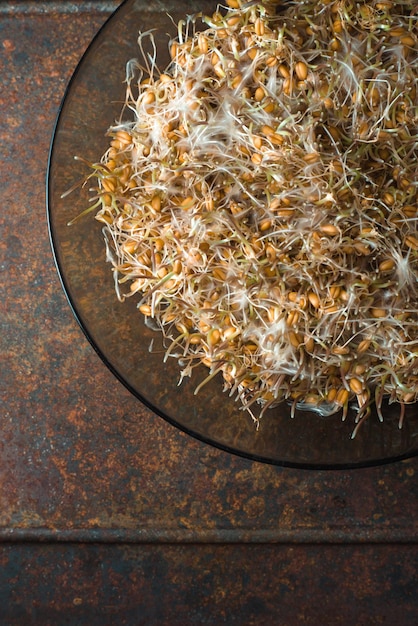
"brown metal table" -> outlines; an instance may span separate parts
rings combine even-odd
[[[49,144],[57,111],[68,80],[86,46],[119,1],[0,2],[0,88],[2,155],[0,238],[1,407],[0,438],[0,624],[182,624],[308,624],[418,624],[417,575],[417,458],[376,468],[347,471],[307,471],[263,465],[222,452],[186,436],[144,407],[111,375],[86,340],[73,317],[60,286],[49,243],[45,210],[45,181]]]

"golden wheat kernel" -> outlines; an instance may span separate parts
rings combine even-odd
[[[234,15],[236,16],[232,16],[227,19],[227,24],[230,28],[231,27],[235,26],[240,23],[241,19],[242,18],[238,15]]]
[[[418,209],[418,207],[413,205],[406,205],[402,207],[402,211],[407,218],[413,218],[417,215]]]
[[[179,50],[179,46],[177,42],[173,42],[170,47],[170,56],[173,60],[177,57]]]
[[[258,54],[258,51],[256,47],[251,47],[253,48],[249,48],[246,53],[250,60],[254,60]]]
[[[118,152],[122,150],[125,146],[119,139],[114,139],[110,142],[110,146],[116,150],[116,152]]]
[[[335,403],[339,405],[339,406],[343,406],[348,402],[349,398],[349,391],[347,389],[341,388],[343,389],[339,389],[335,398]]]
[[[154,195],[151,200],[151,204],[152,208],[155,212],[160,212],[161,208],[161,200],[160,196],[156,195]]]
[[[142,101],[143,104],[148,105],[153,103],[154,101],[155,103],[155,94],[152,90],[148,89],[144,94]]]
[[[277,133],[273,133],[273,134],[269,136],[269,138],[270,142],[274,145],[282,145],[284,142],[284,137],[281,135]]]
[[[164,267],[159,267],[156,273],[158,277],[158,278],[162,279],[163,278],[168,274],[168,270],[167,268],[163,266]]]
[[[237,202],[233,201],[231,201],[229,206],[230,210],[233,215],[236,215],[242,212],[242,208]]]
[[[410,141],[411,137],[411,135],[409,129],[403,128],[402,128],[398,130],[397,135],[400,140],[405,141]]]
[[[129,165],[127,165],[122,168],[120,175],[119,173],[119,180],[124,186],[130,180],[131,176],[131,169]]]
[[[391,137],[391,133],[385,130],[380,129],[377,134],[377,140],[380,141],[386,141],[390,139]]]
[[[231,87],[235,89],[239,87],[242,81],[242,75],[239,71],[234,77],[231,82]]]
[[[363,375],[366,371],[367,369],[366,365],[362,364],[356,364],[353,370],[356,375],[359,376]]]
[[[118,150],[115,149],[117,148],[112,147],[110,148],[109,149],[107,155],[109,160],[110,159],[117,159],[119,155]]]
[[[370,100],[373,106],[377,106],[380,100],[380,93],[377,87],[373,87],[370,92]]]
[[[190,335],[189,335],[188,339],[189,343],[193,345],[197,345],[201,343],[202,338],[200,334],[198,333],[194,333]]]
[[[151,254],[149,250],[147,250],[147,251],[137,257],[138,262],[144,266],[150,267],[151,265]]]
[[[268,243],[265,248],[265,252],[267,257],[270,261],[274,261],[277,255],[277,251],[276,250],[272,244]]]
[[[396,37],[396,38],[404,36],[408,34],[406,30],[403,27],[399,26],[398,27],[394,27],[389,30],[388,33],[391,37]]]
[[[251,157],[252,162],[257,165],[261,164],[261,163],[263,159],[262,155],[259,153],[254,153]]]
[[[226,0],[227,5],[231,8],[234,9],[239,9],[241,5],[241,4],[240,0]]]
[[[338,235],[340,231],[338,227],[331,223],[327,223],[325,224],[321,224],[319,228],[321,232],[329,236],[334,236]]]
[[[155,252],[154,255],[154,262],[156,266],[160,266],[162,262],[162,256],[160,252]]]
[[[329,403],[333,403],[335,401],[337,394],[338,390],[336,389],[338,388],[332,387],[328,390],[326,397],[326,399]]]
[[[401,189],[405,191],[409,189],[411,186],[411,182],[407,177],[401,176],[398,180],[398,185]]]
[[[320,304],[320,300],[316,293],[312,292],[308,292],[307,297],[309,301],[314,308],[319,308],[321,303]]]
[[[122,247],[124,252],[131,254],[135,251],[137,247],[137,243],[134,241],[127,241],[129,242],[125,242]]]
[[[136,292],[141,290],[144,284],[144,280],[142,279],[137,279],[133,281],[132,281],[130,285],[130,289],[131,293],[136,293]]]
[[[364,243],[360,241],[361,242],[357,241],[353,244],[354,251],[359,255],[363,256],[367,256],[371,254],[372,252],[372,248]]]
[[[327,109],[332,109],[334,105],[333,99],[327,96],[323,101],[324,107]]]
[[[272,227],[272,221],[269,219],[263,219],[260,223],[259,225],[260,231],[264,232],[265,231]]]
[[[264,21],[260,18],[258,17],[255,22],[254,24],[254,28],[256,35],[260,37],[264,35],[265,33],[265,25]]]
[[[336,345],[332,347],[331,352],[334,354],[341,355],[345,355],[349,354],[350,350],[348,346],[342,346]]]
[[[111,193],[115,192],[116,188],[116,183],[115,179],[111,178],[103,178],[102,181],[102,186],[104,190]]]
[[[277,272],[275,267],[271,266],[264,268],[264,272],[266,277],[272,277],[276,276]]]
[[[241,92],[241,95],[242,99],[247,100],[248,100],[253,96],[249,87],[244,87]]]
[[[222,63],[217,63],[214,67],[214,72],[220,79],[225,78],[226,74],[221,64]],[[199,106],[199,104],[197,101],[197,106]]]
[[[291,95],[293,91],[294,85],[294,81],[292,77],[287,77],[289,78],[285,78],[283,82],[283,92],[287,95]]]
[[[266,60],[266,66],[271,68],[275,66],[278,62],[277,57],[273,56],[269,56]]]
[[[220,333],[219,329],[215,328],[210,330],[207,334],[207,341],[208,345],[212,347],[213,346],[220,342],[221,337],[221,333]]]
[[[194,196],[188,196],[182,200],[179,206],[184,210],[190,210],[194,205],[195,201],[193,197]]]
[[[414,250],[418,250],[418,237],[417,237],[413,235],[407,235],[404,240],[405,245],[410,248]]]
[[[154,242],[154,247],[155,251],[159,252],[164,249],[165,244],[164,240],[161,238],[156,238]]]
[[[364,386],[362,382],[357,378],[354,377],[349,380],[349,386],[352,392],[358,395],[362,393],[364,390]]]
[[[296,310],[292,310],[291,312],[290,310],[286,318],[286,324],[289,326],[293,326],[297,324],[299,320],[300,316],[300,313]]]
[[[371,308],[371,313],[372,317],[377,318],[383,318],[387,316],[387,312],[385,309],[378,307],[375,307]]]
[[[107,193],[104,193],[101,197],[103,205],[106,206],[110,206],[112,203],[112,198],[111,194]],[[102,216],[104,217],[106,222],[108,223],[112,223],[113,220],[114,219],[107,215],[106,216]]]
[[[281,203],[281,202],[280,198],[276,197],[274,197],[271,201],[269,205],[269,208],[272,212],[273,211],[277,210],[280,207]]]
[[[300,61],[296,63],[295,68],[295,72],[299,80],[303,81],[307,78],[308,74],[308,68],[307,64],[302,61]]]
[[[202,33],[200,33],[198,37],[198,47],[201,54],[206,54],[208,51],[208,40],[206,36]]]
[[[332,304],[334,305],[326,305],[328,306],[324,307],[323,312],[325,315],[335,313],[340,310],[340,307],[336,304]]]
[[[341,137],[341,135],[340,131],[336,126],[332,125],[328,125],[327,128],[328,131],[331,136],[335,142],[339,141]]]
[[[208,323],[204,320],[199,320],[199,321],[198,325],[203,334],[204,332],[205,334],[209,332],[211,328]]]
[[[308,164],[312,164],[318,162],[320,159],[319,154],[316,152],[308,152],[310,153],[306,153],[303,157],[303,160]]]
[[[241,153],[246,155],[249,156],[252,154],[247,146],[242,144],[237,146],[238,149]]]
[[[129,145],[132,141],[132,136],[126,131],[122,130],[118,130],[116,133],[116,138],[122,143],[126,145]]]
[[[341,292],[341,287],[337,285],[331,285],[329,288],[329,293],[331,298],[335,300],[336,299],[338,298]]]
[[[387,205],[389,206],[393,206],[395,199],[394,195],[390,192],[385,192],[382,197],[383,202]]]
[[[414,47],[416,43],[416,41],[413,35],[412,34],[408,34],[403,36],[400,38],[400,41],[404,46],[409,47]]]
[[[263,87],[259,87],[255,90],[254,97],[257,102],[261,102],[264,98],[266,95],[265,89]]]
[[[212,273],[214,277],[215,278],[221,281],[225,281],[226,279],[226,271],[218,267],[214,269]]]
[[[379,264],[378,268],[380,272],[385,273],[383,272],[388,272],[394,269],[395,267],[395,261],[392,259],[385,259]]]
[[[215,206],[215,202],[213,198],[211,197],[206,197],[204,201],[206,210],[209,212],[213,211]]]
[[[330,49],[333,51],[337,51],[340,49],[341,45],[339,40],[337,39],[339,38],[333,38],[330,43]]]
[[[311,243],[310,246],[311,251],[313,255],[320,255],[322,252],[322,248],[321,244],[315,243]]]
[[[359,232],[359,235],[362,237],[373,237],[375,233],[373,227],[367,227],[362,227]]]
[[[292,331],[289,331],[288,335],[290,344],[294,347],[297,348],[301,345],[302,342],[301,342],[299,334]]]
[[[268,114],[272,113],[276,108],[276,104],[275,103],[272,99],[268,98],[266,98],[262,106],[263,110]]]
[[[304,402],[307,404],[313,405],[317,406],[319,404],[320,400],[319,395],[313,392],[308,394],[307,394],[304,399]]]
[[[304,342],[305,350],[310,353],[313,352],[315,346],[315,342],[312,336],[305,335],[304,338]]]
[[[262,137],[254,135],[252,138],[253,144],[255,148],[259,149],[262,147],[263,143]]]
[[[231,340],[239,334],[239,330],[232,326],[228,326],[224,331],[223,329],[222,336],[225,341]]]
[[[139,307],[139,311],[143,314],[147,316],[150,316],[152,312],[150,305],[146,304],[144,304]]]
[[[333,32],[338,34],[342,32],[344,27],[343,24],[343,22],[339,19],[337,19],[333,22],[332,27]]]
[[[261,128],[261,132],[266,136],[270,136],[274,134],[274,129],[269,125],[263,125]]]
[[[221,57],[219,51],[216,49],[214,49],[211,53],[210,57],[211,63],[214,66],[219,63],[221,62]]]
[[[290,77],[290,71],[288,67],[284,64],[280,64],[278,68],[278,70],[281,76],[286,79]]]
[[[172,265],[172,270],[174,273],[175,274],[180,274],[182,270],[182,262],[178,259],[174,261]]]

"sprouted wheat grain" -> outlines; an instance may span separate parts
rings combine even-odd
[[[328,415],[343,409],[343,419],[353,402],[357,409],[354,436],[375,402],[380,419],[383,397],[400,404],[400,426],[406,405],[418,400],[418,283],[417,172],[418,153],[417,46],[417,12],[412,1],[308,0],[286,3],[284,11],[276,11],[278,1],[251,2],[228,0],[228,6],[207,17],[188,19],[178,25],[178,37],[170,43],[171,62],[164,72],[159,71],[151,32],[139,35],[139,47],[149,38],[154,52],[128,64],[126,102],[121,120],[110,129],[111,143],[100,162],[91,166],[98,186],[94,200],[101,221],[119,298],[139,297],[139,310],[161,330],[167,343],[166,357],[175,356],[181,365],[181,379],[203,363],[209,370],[204,382],[221,372],[226,391],[238,397],[257,422],[266,409],[283,401]]]

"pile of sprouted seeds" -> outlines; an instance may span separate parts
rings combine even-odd
[[[140,312],[165,335],[166,356],[175,356],[180,362],[181,379],[203,363],[209,371],[197,389],[220,372],[226,389],[258,420],[267,408],[286,401],[293,409],[304,408],[327,415],[356,406],[354,436],[374,403],[382,420],[382,399],[399,404],[401,426],[406,405],[418,401],[418,238],[417,215],[418,112],[417,91],[417,8],[413,0],[302,0],[295,2],[229,0],[211,16],[193,16],[178,25],[178,37],[170,43],[171,62],[163,72],[158,68],[152,34],[144,33],[138,38],[143,60],[128,63],[126,101],[121,120],[110,129],[110,147],[90,173],[98,185],[93,207],[102,223],[119,299],[136,295]],[[143,50],[147,38],[151,53]]]

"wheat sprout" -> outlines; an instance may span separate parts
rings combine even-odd
[[[97,181],[93,207],[104,226],[108,260],[112,262],[118,298],[139,297],[139,311],[163,333],[168,355],[179,359],[182,379],[203,363],[210,371],[200,386],[220,372],[227,392],[238,397],[257,422],[268,408],[282,402],[327,414],[357,406],[355,434],[375,401],[380,418],[383,397],[400,404],[401,426],[405,406],[418,400],[418,281],[417,174],[418,151],[417,48],[417,14],[411,1],[359,2],[340,0],[290,2],[279,12],[274,1],[250,2],[227,0],[228,7],[203,18],[200,31],[197,16],[179,23],[177,39],[170,42],[171,64],[161,73],[151,32],[138,36],[143,60],[128,63],[126,101],[120,121],[110,128],[110,147],[89,175]],[[145,40],[151,41],[151,53],[145,52]]]

